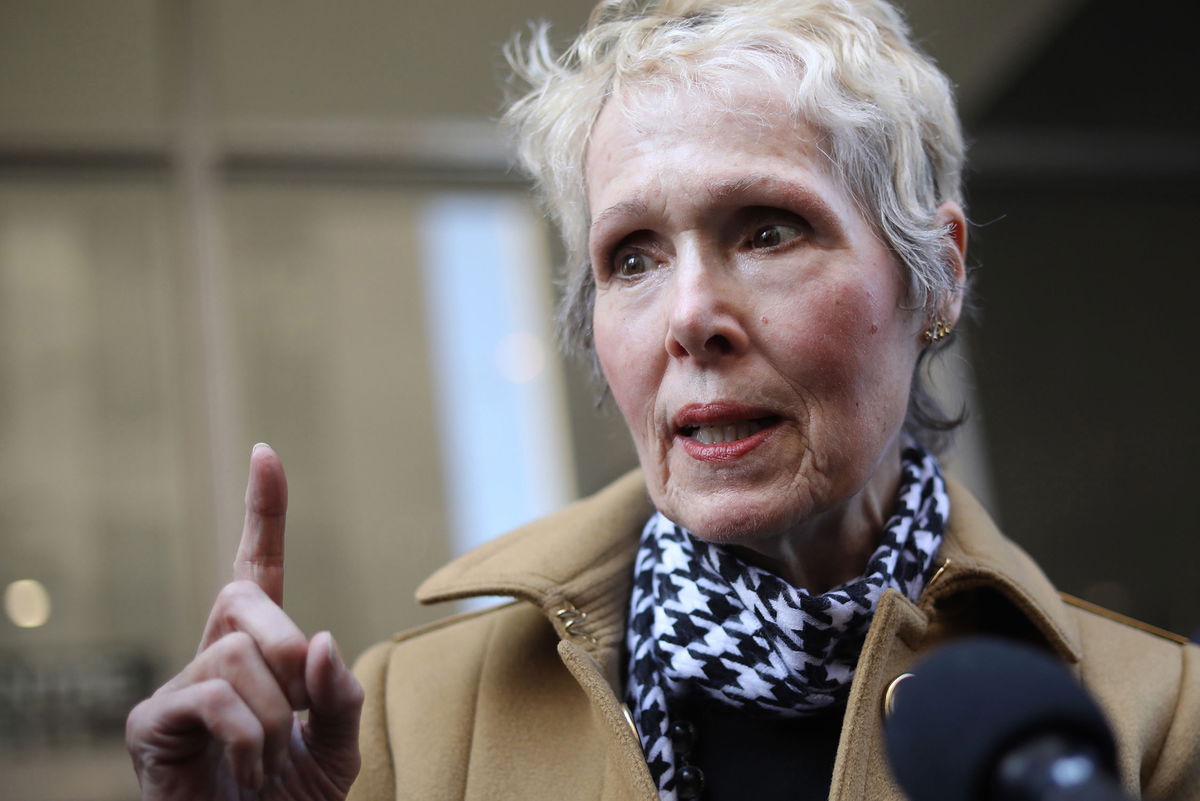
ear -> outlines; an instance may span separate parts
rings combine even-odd
[[[942,306],[938,311],[939,316],[943,317],[953,326],[957,324],[962,308],[966,278],[965,263],[967,248],[967,230],[964,212],[959,203],[948,200],[937,209],[936,222],[939,227],[945,229],[943,250],[947,270],[952,273],[955,288],[952,295],[944,300]]]

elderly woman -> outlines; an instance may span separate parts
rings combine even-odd
[[[526,163],[563,230],[571,265],[563,318],[569,340],[595,362],[633,437],[642,469],[587,500],[499,539],[441,570],[418,591],[423,602],[508,594],[515,603],[426,627],[369,650],[351,676],[325,632],[307,640],[281,611],[283,472],[269,448],[255,449],[238,577],[219,597],[195,661],[130,716],[129,740],[145,798],[236,798],[256,787],[268,798],[439,799],[898,799],[880,744],[885,695],[922,652],[950,638],[983,631],[1026,640],[1060,657],[1098,698],[1114,725],[1125,786],[1161,799],[1200,798],[1200,652],[1064,601],[1032,562],[998,532],[967,491],[945,479],[931,450],[951,426],[922,387],[920,366],[951,337],[964,304],[966,228],[961,202],[962,142],[948,81],[912,44],[902,19],[884,0],[608,1],[597,7],[586,30],[562,58],[553,59],[543,32],[516,62],[531,88],[508,112]]]

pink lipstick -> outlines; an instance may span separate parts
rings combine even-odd
[[[683,407],[675,416],[676,436],[686,453],[694,459],[707,462],[726,462],[736,460],[768,440],[781,420],[771,409],[724,402],[704,404],[694,404]]]

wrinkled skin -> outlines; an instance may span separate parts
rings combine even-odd
[[[586,171],[592,221],[589,248],[597,289],[594,311],[595,346],[605,376],[633,437],[651,497],[659,510],[703,538],[735,545],[749,559],[810,590],[821,591],[859,575],[892,508],[899,477],[899,442],[912,376],[929,319],[908,302],[904,269],[872,229],[830,168],[815,133],[747,79],[734,86],[730,112],[695,90],[647,89],[610,100],[593,131]],[[939,223],[951,223],[948,266],[961,282],[965,227],[960,207],[950,202],[938,210]],[[960,308],[953,298],[941,314],[953,322]]]

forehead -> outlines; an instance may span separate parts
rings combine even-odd
[[[616,124],[638,136],[692,134],[710,129],[738,127],[743,135],[791,133],[809,135],[811,130],[796,104],[790,102],[777,76],[772,77],[749,71],[728,71],[719,76],[697,80],[651,75],[639,80],[626,80],[604,105],[593,129],[593,137],[604,128]]]
[[[733,73],[717,87],[657,81],[623,86],[603,108],[592,131],[585,163],[588,201],[592,218],[608,203],[651,192],[665,182],[685,181],[710,187],[739,186],[750,176],[773,175],[808,180],[832,190],[833,175],[820,132],[800,115],[773,84],[746,74]]]

